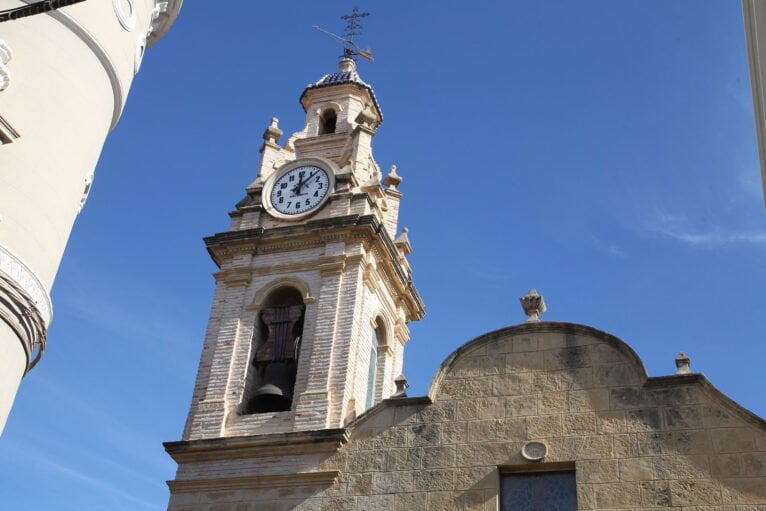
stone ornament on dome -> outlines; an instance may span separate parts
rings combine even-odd
[[[521,305],[525,313],[528,317],[527,322],[540,322],[540,317],[547,309],[543,296],[538,293],[535,289],[531,289],[525,296],[520,298]]]

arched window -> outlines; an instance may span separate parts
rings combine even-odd
[[[300,292],[291,287],[283,287],[275,290],[265,300],[259,313],[253,338],[254,354],[246,385],[243,402],[243,413],[259,413],[287,411],[291,408],[297,370],[303,327],[303,320],[305,307]]]
[[[326,108],[321,114],[319,120],[319,135],[335,133],[336,129],[337,119],[337,115],[334,109],[330,108]]]
[[[379,356],[380,348],[386,344],[385,329],[382,319],[378,318],[375,323],[372,335],[369,359],[367,386],[365,404],[365,410],[371,408],[375,403],[375,397],[380,363]]]

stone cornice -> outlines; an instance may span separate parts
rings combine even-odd
[[[219,491],[243,489],[270,488],[281,488],[301,486],[331,486],[341,473],[337,470],[296,473],[271,475],[262,475],[235,477],[226,477],[203,479],[166,481],[169,488],[173,493],[208,491]]]
[[[308,155],[319,153],[328,149],[343,149],[349,137],[349,133],[336,133],[332,134],[328,134],[303,138],[295,141],[295,147],[299,159]]]
[[[283,455],[317,453],[333,453],[348,441],[348,432],[344,429],[319,430],[263,435],[242,436],[170,442],[164,442],[165,451],[178,463],[193,462],[226,459],[254,458]]]
[[[228,231],[204,238],[208,251],[215,262],[220,268],[225,257],[232,253],[253,252],[263,253],[319,246],[328,241],[342,241],[351,237],[365,237],[376,242],[376,248],[381,255],[379,269],[380,274],[396,295],[405,302],[410,320],[417,320],[425,315],[424,305],[420,296],[406,271],[399,260],[399,253],[384,226],[374,215],[360,215],[356,214],[308,221],[304,223],[266,229],[262,227],[238,231]],[[326,267],[324,271],[342,271],[337,262]]]
[[[214,276],[217,279],[233,285],[239,284],[244,285],[248,284],[252,278],[253,271],[249,268],[229,268],[223,271],[215,273]]]

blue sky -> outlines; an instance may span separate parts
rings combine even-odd
[[[404,365],[414,395],[423,394],[442,359],[476,335],[524,320],[517,298],[535,286],[550,306],[544,319],[584,323],[617,335],[635,348],[651,375],[672,374],[676,352],[683,350],[719,389],[759,415],[766,416],[766,385],[760,373],[766,355],[764,305],[766,286],[766,210],[761,192],[740,2],[663,0],[636,2],[359,2],[373,14],[365,20],[366,35],[359,42],[374,49],[376,63],[360,63],[361,76],[375,87],[386,118],[375,139],[375,156],[383,168],[397,163],[405,195],[400,219],[410,230],[414,279],[426,303],[427,317],[412,327]],[[352,2],[240,2],[217,5],[188,1],[171,33],[148,51],[121,120],[104,147],[91,196],[74,229],[53,292],[55,314],[45,358],[23,382],[0,445],[0,477],[4,506],[16,510],[164,509],[175,466],[160,443],[181,438],[213,291],[212,264],[200,238],[227,229],[229,212],[254,177],[263,129],[275,114],[286,135],[301,128],[304,115],[297,101],[304,85],[335,69],[338,47],[310,27],[312,23],[337,31]]]

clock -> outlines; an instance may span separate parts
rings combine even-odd
[[[313,162],[292,163],[272,176],[264,190],[264,204],[268,212],[277,218],[292,219],[304,217],[318,210],[329,196],[334,184],[334,176],[332,172],[317,164]]]

